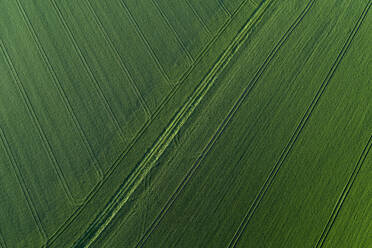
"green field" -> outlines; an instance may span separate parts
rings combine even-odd
[[[5,0],[0,2],[0,248],[27,247],[90,247],[203,248],[207,247],[338,248],[372,248],[372,34],[371,0],[176,0],[115,0],[109,1],[87,0],[74,1],[62,0]]]

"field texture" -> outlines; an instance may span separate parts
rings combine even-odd
[[[372,247],[372,31],[371,0],[122,0],[101,1],[97,0],[3,0],[0,6],[0,248],[26,247],[63,248],[67,247],[226,248],[252,247],[285,248],[367,248]]]

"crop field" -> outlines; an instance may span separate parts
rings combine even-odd
[[[89,0],[3,0],[0,6],[0,248],[66,247],[201,248],[244,248],[248,247],[279,248],[367,248],[372,246],[372,34],[371,0],[113,0],[109,1]]]

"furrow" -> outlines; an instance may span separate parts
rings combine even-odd
[[[19,0],[16,0],[17,5],[19,11],[22,16],[25,23],[35,43],[39,53],[51,76],[60,96],[61,96],[65,109],[67,110],[74,124],[78,131],[83,142],[85,147],[90,154],[95,169],[97,174],[98,178],[102,179],[103,175],[102,171],[97,164],[97,162],[93,154],[91,147],[81,126],[78,120],[74,111],[73,110],[64,90],[62,87],[60,82],[51,64],[47,55],[42,46],[32,25],[26,13]],[[81,201],[75,199],[73,204],[77,205],[81,204]],[[71,190],[69,190],[71,195],[72,196]]]
[[[284,149],[279,159],[273,168],[269,175],[243,219],[235,234],[227,247],[236,247],[239,240],[247,225],[254,214],[256,210],[260,204],[264,196],[272,184],[275,178],[287,157],[297,140],[302,131],[306,125],[310,117],[317,105],[321,97],[325,91],[335,72],[347,51],[356,33],[360,26],[360,23],[358,22],[353,31],[348,38],[341,51],[338,55],[330,70],[311,103],[305,113],[291,138],[289,142]],[[298,20],[295,25],[297,26],[300,21],[301,21],[311,8],[316,0],[312,0],[308,4]]]
[[[120,6],[124,9],[128,16],[138,35],[141,39],[145,45],[154,61],[158,67],[161,73],[166,80],[169,86],[173,88],[173,84],[172,84],[170,79],[168,75],[165,71],[159,60],[159,59],[152,48],[149,42],[143,33],[134,17],[130,11],[126,4],[123,0],[119,0],[120,4]]]
[[[152,117],[151,116],[151,112],[143,96],[137,86],[134,80],[122,58],[118,51],[114,45],[113,41],[112,41],[103,25],[90,3],[89,0],[84,0],[88,10],[91,12],[99,29],[106,41],[109,45],[110,49],[113,51],[120,66],[127,76],[130,82],[130,84],[141,104],[148,118]]]
[[[180,37],[177,31],[170,22],[169,19],[163,11],[156,0],[151,0],[154,5],[155,6],[162,17],[162,18],[168,27],[171,29],[175,36],[177,40],[177,41],[182,48],[187,57],[189,61],[189,64],[192,64],[195,60],[191,54],[186,47],[184,43]]]
[[[57,4],[54,0],[50,0],[55,11],[71,42],[83,65],[95,87],[98,94],[101,99],[100,100],[103,104],[107,112],[110,116],[112,122],[118,131],[120,136],[123,141],[127,141],[127,140],[121,127],[114,113],[113,112],[111,107],[99,83],[93,73],[77,42],[72,32],[68,26],[66,21],[62,14],[62,13]]]
[[[67,199],[74,205],[79,203],[75,201],[73,196],[62,171],[54,155],[49,142],[41,126],[39,121],[26,92],[21,81],[20,80],[17,72],[14,67],[12,62],[7,52],[2,40],[0,40],[0,45],[8,65],[12,75],[15,84],[18,90],[27,109],[27,111],[34,125],[38,132],[37,132],[42,141],[42,145],[50,160],[53,168],[58,177],[58,178],[67,197]]]
[[[346,184],[343,191],[340,196],[323,231],[315,247],[318,248],[324,247],[323,246],[332,227],[342,207],[344,202],[348,195],[366,159],[369,152],[370,152],[372,145],[372,136],[371,136],[360,157],[356,165],[352,174]]]
[[[33,218],[38,229],[39,233],[44,241],[47,240],[47,236],[41,221],[41,219],[37,211],[34,203],[31,197],[30,193],[28,189],[21,173],[21,171],[12,153],[11,149],[3,131],[1,127],[0,128],[0,138],[2,142],[3,149],[4,149],[15,173],[17,178],[17,180],[20,185],[22,192],[27,203],[28,207],[30,210]],[[0,244],[3,243],[6,247],[5,241],[0,243]]]

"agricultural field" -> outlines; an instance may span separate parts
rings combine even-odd
[[[114,0],[110,1],[88,0],[73,1],[65,0],[4,0],[0,5],[0,248],[27,247],[61,248],[70,247],[216,248],[263,247],[372,248],[372,33],[371,0],[176,0]]]

